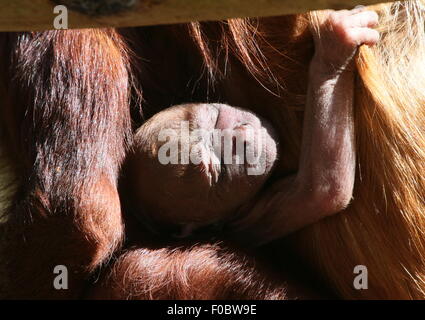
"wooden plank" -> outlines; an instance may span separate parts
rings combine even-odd
[[[332,9],[351,8],[360,4],[375,4],[386,0],[138,0],[130,10],[112,15],[99,17],[89,16],[69,10],[69,28],[98,27],[115,27],[138,26],[179,23],[194,21],[218,20],[230,18],[243,17],[270,16],[297,13],[326,8]],[[54,29],[53,22],[56,15],[52,12],[56,4],[48,0],[0,0],[0,31],[17,31]]]

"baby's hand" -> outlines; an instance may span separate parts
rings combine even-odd
[[[373,29],[378,23],[378,16],[376,12],[366,10],[362,7],[351,10],[346,10],[336,11],[328,10],[317,15],[317,22],[318,28],[312,28],[312,31],[315,43],[315,56],[312,62],[320,65],[321,69],[326,68],[336,72],[347,70],[357,50],[357,47],[363,44],[369,45],[373,45],[379,41],[379,32]]]

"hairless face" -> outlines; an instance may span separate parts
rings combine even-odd
[[[277,157],[277,146],[274,133],[269,124],[259,118],[251,112],[221,104],[188,104],[170,108],[157,114],[149,120],[136,132],[134,152],[129,156],[124,186],[129,197],[132,208],[156,222],[197,227],[221,221],[232,217],[232,213],[259,191],[270,174]]]

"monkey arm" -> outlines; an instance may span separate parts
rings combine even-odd
[[[249,233],[249,239],[254,239],[256,245],[270,241],[302,228],[323,218],[343,210],[348,204],[352,196],[355,173],[355,156],[353,115],[354,73],[349,70],[358,46],[362,44],[374,45],[379,39],[379,33],[372,28],[378,24],[377,13],[360,8],[351,10],[329,11],[312,14],[311,30],[314,38],[316,52],[310,65],[309,84],[307,95],[303,136],[299,170],[296,176],[278,182],[267,191],[254,206],[245,219],[238,224],[247,230],[246,225],[255,226]]]
[[[335,213],[345,208],[351,200],[354,182],[355,170],[355,150],[353,117],[354,73],[349,71],[339,72],[334,72],[324,69],[322,65],[313,61],[310,70],[310,84],[308,92],[299,172],[296,177],[294,186],[301,197],[309,201],[309,208],[318,213],[320,217]],[[314,220],[315,213],[311,218]]]
[[[355,150],[353,120],[353,99],[354,73],[348,71],[342,72],[336,72],[329,69],[319,62],[313,61],[310,68],[310,78],[305,115],[303,137],[299,170],[297,174],[276,182],[262,194],[246,216],[241,220],[237,222],[237,226],[245,233],[252,244],[260,245],[288,234],[344,209],[350,201],[354,184],[355,170]]]

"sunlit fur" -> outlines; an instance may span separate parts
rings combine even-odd
[[[358,152],[357,177],[353,202],[345,212],[317,224],[295,235],[288,240],[307,260],[318,274],[327,279],[329,285],[343,298],[425,298],[425,190],[425,139],[424,135],[425,111],[423,104],[425,97],[425,54],[424,7],[422,1],[379,5],[382,40],[375,48],[361,47],[357,62],[359,72],[355,101],[356,128]],[[302,15],[295,18],[298,25],[293,28],[280,24],[278,19],[235,19],[219,24],[223,34],[219,48],[209,45],[210,35],[204,24],[191,23],[191,34],[203,54],[206,67],[212,82],[225,76],[227,59],[219,60],[217,56],[236,57],[268,91],[270,95],[282,97],[283,110],[267,111],[284,124],[282,144],[287,146],[288,163],[297,164],[300,139],[300,122],[294,110],[301,110],[303,103],[303,90],[293,78],[303,74],[309,61],[309,51],[303,48],[312,45],[307,26],[309,20],[314,23],[313,15]],[[77,61],[96,53],[108,52],[111,60],[120,61],[119,53],[109,40],[111,35],[87,31],[71,31],[61,34],[46,34],[39,39],[50,45],[56,41]],[[44,265],[34,260],[34,247],[28,247],[16,263],[30,261],[35,264],[26,266],[26,273],[9,280],[18,292],[14,296],[43,296],[50,289],[37,287],[25,288],[22,294],[21,284],[34,282],[34,272],[41,279],[52,276],[44,267],[56,261],[46,261]],[[118,124],[128,127],[128,123],[111,113],[111,119],[99,125],[99,132],[90,134],[93,150],[84,149],[84,145],[79,145],[96,163],[97,155],[94,146],[103,150],[102,137],[106,135],[119,158],[123,151],[122,141],[124,133],[110,133],[110,126]],[[61,231],[34,228],[34,234],[26,232],[25,237],[33,240],[37,249],[47,253],[46,244],[53,253],[58,247],[52,236],[72,231],[73,224],[61,218],[52,227],[62,227]],[[92,258],[98,247],[86,249],[88,243],[80,240],[91,233],[82,228],[84,232],[76,237],[77,243],[69,259],[71,264],[80,258],[88,267],[96,260],[99,265],[113,249],[107,247],[101,259]],[[86,85],[105,101],[116,100],[108,95],[113,86],[109,78],[103,79],[103,87],[96,86],[89,77],[85,83],[80,80],[91,73],[74,74],[72,86],[76,88]],[[85,170],[74,178],[72,169],[63,173],[57,172],[59,186],[79,189],[82,179],[97,175],[87,171],[81,156],[74,165],[78,169],[81,165]],[[361,264],[366,265],[369,271],[369,290],[353,290],[354,267]],[[104,217],[93,214],[96,210],[80,210],[76,216],[77,222],[85,223],[104,222]],[[23,52],[33,59],[38,58],[37,40]],[[14,178],[5,178],[11,171],[0,171],[1,185],[8,185]],[[75,138],[72,131],[62,132],[63,143],[70,143],[67,139]],[[15,255],[16,249],[22,250],[21,242],[14,241],[9,249]],[[78,122],[73,123],[78,129],[87,130],[92,124],[88,111],[86,127],[80,127]],[[29,36],[19,36],[21,48],[25,48]],[[37,178],[51,183],[40,168]],[[93,112],[105,112],[101,104],[96,103]],[[98,43],[97,39],[105,44],[99,51],[91,48]],[[60,82],[68,80],[64,75],[53,89],[61,90]],[[114,71],[127,81],[125,71]],[[42,119],[41,130],[49,123],[48,119]],[[48,87],[40,92],[50,98]],[[69,245],[64,236],[56,241]],[[109,246],[110,240],[94,243]],[[291,96],[285,94],[291,89],[297,93]],[[50,65],[49,56],[45,56],[46,67]],[[18,64],[18,67],[29,68],[33,65]],[[127,105],[118,93],[121,106]],[[89,64],[86,68],[93,69],[98,63]],[[22,79],[26,79],[28,72],[21,72]],[[16,239],[22,240],[22,235],[17,231]],[[109,152],[102,152],[102,156],[108,159]],[[77,192],[81,200],[86,193]],[[23,124],[31,127],[32,119]],[[86,49],[81,57],[79,47]],[[51,202],[58,201],[53,193]],[[110,231],[106,225],[101,231]],[[114,169],[119,161],[112,163]],[[73,34],[76,40],[70,43]],[[29,138],[39,141],[27,133]],[[4,168],[0,159],[0,170]],[[109,70],[108,64],[102,71]],[[10,93],[6,89],[2,95]],[[30,151],[36,144],[29,146]],[[54,152],[45,154],[54,156]],[[27,216],[18,216],[25,220]]]
[[[425,9],[419,1],[379,6],[381,41],[376,47],[361,47],[357,63],[359,74],[356,96],[355,109],[358,155],[357,176],[353,203],[344,213],[326,220],[299,234],[299,239],[306,241],[300,248],[328,279],[335,289],[345,298],[376,298],[425,299],[425,100]],[[350,271],[357,265],[364,265],[368,267],[369,290],[354,290],[352,285],[354,276]]]
[[[425,7],[421,1],[378,5],[371,8],[380,14],[379,30],[381,34],[381,41],[374,47],[361,46],[356,62],[359,73],[355,98],[355,116],[358,155],[356,181],[353,203],[343,213],[327,219],[293,236],[289,241],[327,281],[342,298],[425,298],[425,131],[425,109],[423,105],[425,101]],[[223,24],[226,33],[221,44],[221,50],[235,54],[255,77],[273,92],[285,92],[285,66],[276,65],[280,55],[286,57],[285,45],[279,44],[281,30],[255,19],[235,19]],[[209,48],[199,23],[192,23],[192,32],[205,58],[205,62],[213,78],[220,78],[220,70]],[[355,290],[353,286],[355,265],[366,265],[369,272],[369,290]],[[312,28],[317,28],[321,12],[315,12],[305,16]],[[303,33],[303,18],[299,17],[300,27],[290,30],[295,38],[297,32]],[[288,141],[292,145],[298,146],[300,141]]]
[[[183,300],[192,299],[201,300],[218,299],[245,299],[278,300],[289,298],[283,284],[275,279],[273,283],[263,277],[258,271],[258,267],[245,257],[230,251],[225,250],[218,245],[197,245],[189,248],[166,248],[155,250],[144,248],[128,251],[123,253],[113,267],[100,281],[101,285],[97,286],[89,295],[94,299],[139,299],[144,300],[171,299]]]
[[[112,30],[87,30],[52,31],[36,33],[0,33],[0,65],[1,73],[0,90],[1,94],[0,107],[2,147],[3,156],[15,167],[17,192],[11,198],[10,206],[4,215],[8,222],[1,226],[0,242],[1,272],[0,293],[1,298],[69,297],[78,295],[88,274],[109,258],[122,239],[123,229],[118,193],[116,187],[119,165],[125,154],[126,142],[130,140],[129,83],[127,55],[118,35]],[[54,265],[68,265],[71,291],[56,291],[51,284],[51,276]],[[3,178],[1,184],[7,187],[9,178]],[[2,168],[9,164],[1,159]],[[14,171],[4,170],[8,175]]]

